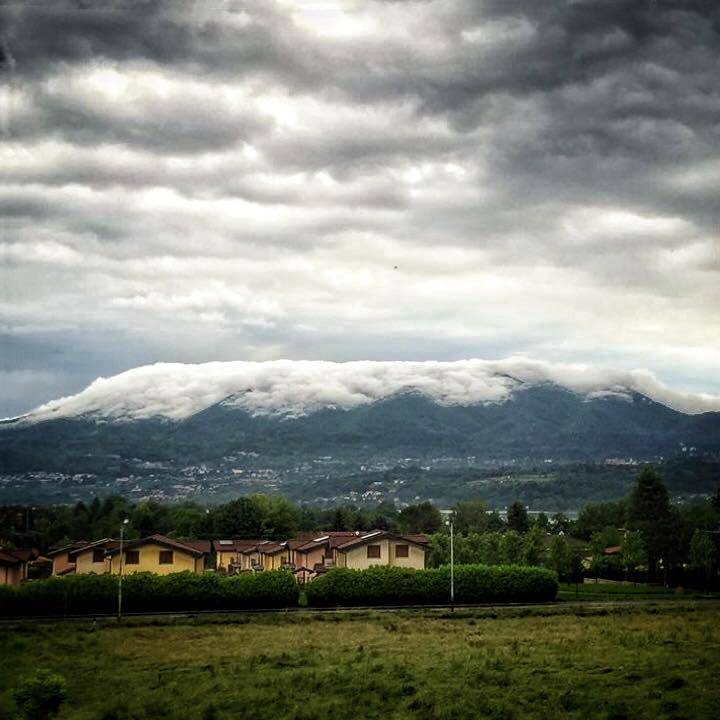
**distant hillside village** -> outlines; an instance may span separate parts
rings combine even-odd
[[[369,531],[329,531],[319,536],[302,535],[283,541],[252,539],[179,540],[157,534],[123,543],[111,537],[92,542],[80,541],[53,548],[44,557],[32,550],[0,550],[0,584],[17,585],[28,578],[28,564],[52,564],[52,576],[74,574],[126,574],[145,572],[163,575],[179,572],[203,573],[207,571],[231,575],[283,569],[291,571],[299,583],[305,584],[333,567],[364,569],[376,565],[392,566],[422,569],[426,568],[427,537],[423,534],[400,534],[380,529]]]

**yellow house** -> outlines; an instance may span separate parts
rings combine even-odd
[[[123,546],[123,575],[138,572],[149,572],[162,575],[186,571],[202,573],[205,567],[205,558],[210,552],[210,541],[180,541],[171,539],[161,535],[153,535],[148,537],[127,542]],[[108,551],[108,572],[116,574],[120,572],[120,548],[116,547]]]
[[[74,573],[76,564],[75,557],[71,553],[86,546],[90,543],[85,540],[70,543],[54,548],[47,553],[47,557],[52,560],[52,575],[62,575]]]
[[[289,554],[294,573],[299,582],[304,583],[310,581],[318,574],[335,565],[335,550],[337,546],[360,536],[360,532],[344,531],[328,531],[317,537],[305,541],[297,539],[288,541]]]
[[[88,574],[90,573],[101,574],[109,572],[110,564],[107,553],[119,545],[119,541],[111,538],[106,538],[88,543],[68,552],[67,557],[68,564],[74,563],[74,572],[77,574]]]
[[[335,564],[339,567],[345,567],[353,569],[366,569],[375,565],[384,565],[425,569],[427,539],[421,535],[400,535],[381,530],[377,530],[352,539],[335,547]]]
[[[258,551],[263,570],[267,571],[280,569],[285,566],[290,562],[290,552],[286,542],[265,541],[257,545]]]

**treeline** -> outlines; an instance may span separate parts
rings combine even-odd
[[[133,503],[120,496],[109,496],[103,499],[96,498],[89,504],[80,502],[73,506],[60,505],[43,507],[18,506],[0,506],[0,540],[8,545],[36,547],[43,551],[62,543],[77,540],[93,540],[116,536],[124,519],[130,519],[126,531],[128,539],[147,536],[156,533],[187,539],[242,538],[286,539],[299,532],[346,531],[382,529],[400,532],[433,534],[446,531],[442,514],[431,502],[422,502],[398,510],[392,503],[383,503],[371,508],[348,505],[329,509],[320,509],[293,503],[284,497],[275,495],[251,494],[217,506],[207,507],[192,503],[162,503],[151,500]],[[488,512],[484,502],[479,499],[456,503],[455,509],[455,528],[457,533],[500,532],[510,529],[524,534],[532,524],[556,533],[571,531],[572,523],[562,513],[549,518],[541,514],[530,523],[526,510],[520,502],[512,505],[505,521],[497,511]]]
[[[453,509],[456,562],[463,563],[540,565],[555,569],[563,579],[577,576],[582,561],[591,574],[608,577],[631,577],[641,569],[650,579],[666,578],[678,568],[692,567],[709,581],[716,582],[720,550],[720,491],[709,501],[680,506],[672,505],[663,481],[651,468],[642,469],[629,496],[621,501],[586,505],[574,522],[561,513],[549,517],[542,513],[531,518],[523,504],[515,501],[509,508],[505,520],[497,511],[489,512],[481,499],[458,502]],[[42,551],[72,540],[91,540],[117,536],[121,522],[128,517],[127,538],[141,537],[156,533],[185,539],[242,538],[286,539],[300,533],[312,533],[330,530],[367,530],[377,528],[409,533],[423,532],[431,536],[429,564],[436,567],[449,561],[449,530],[438,507],[427,501],[399,509],[387,502],[371,508],[350,506],[322,509],[292,503],[284,497],[257,494],[244,496],[218,506],[206,507],[193,503],[168,504],[151,501],[132,503],[118,495],[69,506],[36,507],[0,506],[0,543],[9,546],[36,547]]]

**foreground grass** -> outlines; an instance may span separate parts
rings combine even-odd
[[[716,718],[720,695],[716,679],[720,634],[720,609],[716,604],[662,603],[657,606],[598,610],[467,610],[455,612],[351,612],[335,614],[251,616],[219,619],[135,621],[120,627],[108,622],[96,627],[89,621],[64,624],[23,624],[0,630],[0,718],[13,717],[11,692],[21,678],[39,668],[53,669],[68,678],[69,698],[59,717],[92,720],[175,718],[179,720],[261,719],[428,718],[446,719],[475,718]]]

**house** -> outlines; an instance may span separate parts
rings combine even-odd
[[[119,546],[119,541],[112,538],[104,538],[99,540],[87,543],[67,552],[66,560],[68,565],[74,563],[74,573],[79,574],[87,574],[91,573],[102,574],[109,571],[110,566],[107,554],[109,551]]]
[[[337,566],[355,569],[366,569],[374,565],[385,565],[424,569],[426,562],[427,538],[423,535],[401,535],[382,530],[376,530],[351,539],[337,546],[334,551],[335,555],[334,559]]]
[[[74,551],[81,548],[89,544],[87,540],[82,540],[55,547],[47,553],[47,557],[51,559],[52,563],[52,575],[63,575],[75,572],[75,557],[70,554]]]
[[[258,544],[257,548],[263,570],[267,571],[280,569],[290,563],[289,550],[286,542],[265,541],[265,542]]]
[[[263,540],[253,539],[221,539],[212,541],[212,545],[215,555],[215,565],[216,569],[222,572],[227,572],[231,574],[245,570],[251,569],[249,555],[245,554],[245,551],[253,551]]]
[[[28,564],[39,556],[35,549],[0,549],[0,585],[18,585],[28,578]]]
[[[148,537],[124,543],[122,569],[123,575],[138,572],[149,572],[162,575],[186,571],[201,573],[205,570],[205,559],[210,553],[210,541],[180,541],[157,534]],[[108,572],[116,574],[120,572],[121,562],[119,545],[107,550]]]
[[[288,541],[289,549],[289,561],[298,581],[302,583],[310,581],[318,574],[324,572],[335,565],[335,548],[339,545],[360,536],[360,532],[340,531],[328,531],[312,539],[303,541],[297,539]]]

